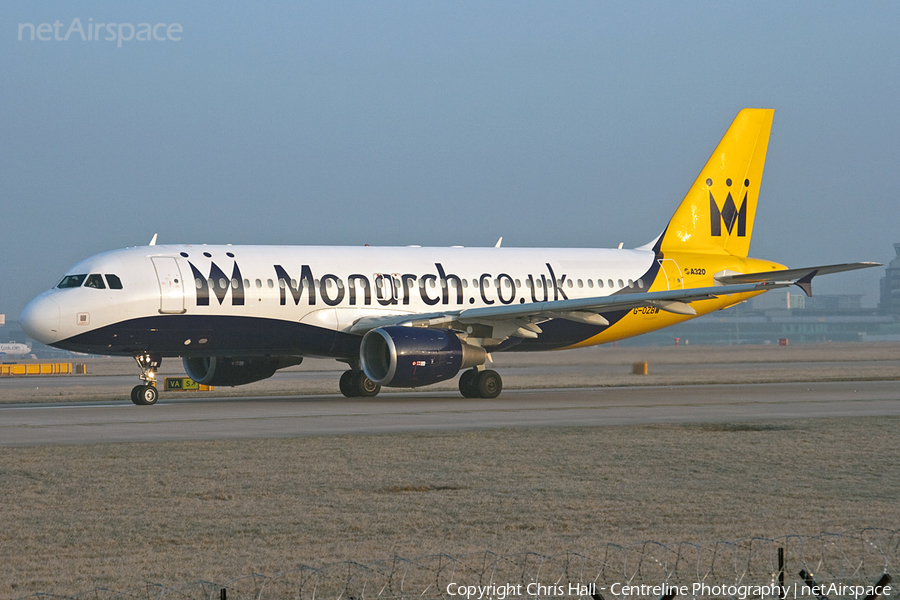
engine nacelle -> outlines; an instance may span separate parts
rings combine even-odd
[[[379,385],[394,387],[416,387],[428,385],[454,377],[461,369],[484,364],[487,355],[484,348],[468,345],[453,333],[443,330],[408,327],[385,327],[371,330],[364,335],[360,348],[360,360],[362,368],[368,378]]]
[[[255,382],[271,377],[278,369],[302,363],[302,357],[255,357],[245,358],[223,357],[183,357],[183,366],[188,376],[196,382],[204,385],[221,386],[236,386]]]

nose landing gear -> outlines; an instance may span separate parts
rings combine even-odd
[[[145,353],[134,357],[141,371],[140,379],[143,383],[133,388],[131,394],[131,399],[134,404],[139,405],[152,405],[156,403],[158,399],[158,392],[156,386],[156,374],[161,363],[161,356]]]

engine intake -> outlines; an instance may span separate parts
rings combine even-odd
[[[416,387],[428,385],[454,377],[461,369],[484,364],[487,352],[482,348],[466,344],[452,332],[441,330],[407,327],[385,327],[371,330],[363,337],[360,348],[360,360],[362,368],[368,378],[379,385],[393,387]]]
[[[255,382],[271,377],[278,369],[302,363],[302,357],[253,357],[249,358],[217,357],[183,357],[183,363],[184,369],[189,377],[198,383],[205,385],[222,386],[236,386]]]

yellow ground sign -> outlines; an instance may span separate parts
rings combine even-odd
[[[165,377],[165,391],[206,391],[213,390],[212,386],[201,385],[190,378],[184,377]]]

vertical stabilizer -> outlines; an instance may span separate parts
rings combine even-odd
[[[668,251],[686,252],[721,253],[747,258],[774,111],[770,109],[744,109],[736,117],[672,218],[665,232],[660,249],[664,253]]]

